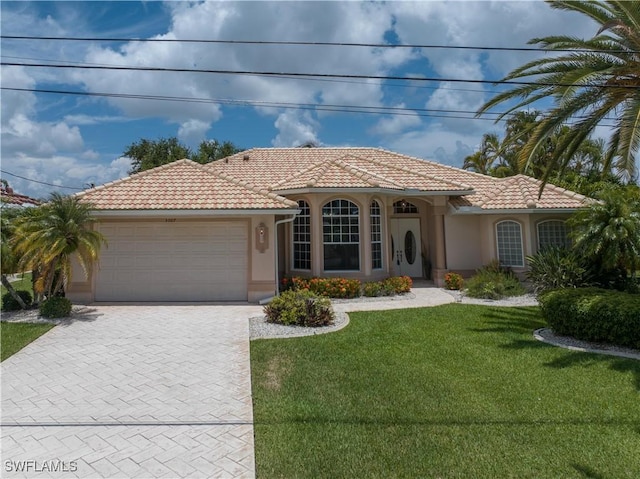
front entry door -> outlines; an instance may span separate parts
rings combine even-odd
[[[419,218],[392,218],[390,221],[390,226],[392,254],[392,262],[393,270],[396,275],[404,275],[412,277],[422,277],[422,258],[421,249],[420,222]]]

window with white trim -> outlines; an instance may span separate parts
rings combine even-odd
[[[303,200],[298,200],[298,206],[301,211],[294,219],[292,228],[293,238],[293,269],[300,270],[311,270],[311,238],[310,215],[310,208],[308,203]]]
[[[520,267],[524,267],[524,261],[521,226],[518,222],[507,220],[496,223],[496,233],[498,257],[500,264],[505,266]]]
[[[371,253],[372,269],[377,270],[382,269],[382,237],[381,214],[381,208],[379,203],[375,200],[373,200],[370,205],[371,242]]]
[[[571,244],[568,234],[568,229],[566,223],[561,220],[546,220],[537,224],[538,244],[538,249],[541,250],[548,247],[560,247],[569,248]]]
[[[322,209],[323,227],[324,265],[324,271],[358,271],[360,267],[360,261],[359,207],[349,200],[337,199],[325,204]]]

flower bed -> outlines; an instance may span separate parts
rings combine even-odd
[[[355,298],[363,295],[368,296],[386,296],[405,293],[410,291],[412,284],[411,278],[404,276],[391,277],[379,282],[368,282],[363,285],[360,280],[356,279],[338,278],[319,278],[285,277],[282,281],[282,290],[308,290],[322,296],[343,299]]]

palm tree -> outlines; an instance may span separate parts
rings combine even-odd
[[[100,248],[105,241],[102,234],[91,229],[94,220],[91,206],[82,202],[76,197],[71,197],[53,193],[49,202],[37,208],[33,208],[18,220],[15,235],[16,250],[21,256],[20,265],[25,268],[39,269],[41,273],[35,285],[35,289],[50,298],[63,289],[71,280],[71,258],[75,256],[87,275],[89,266],[97,259]]]
[[[19,258],[12,243],[12,239],[14,234],[14,222],[19,213],[18,208],[2,208],[2,212],[0,216],[1,228],[1,257],[0,262],[1,271],[0,280],[2,284],[16,301],[22,309],[28,308],[23,300],[13,287],[7,277],[7,275],[19,272],[18,263]]]
[[[629,274],[632,278],[640,267],[640,188],[633,186],[629,186],[606,190],[601,195],[601,201],[593,204],[587,209],[577,212],[569,221],[571,228],[571,233],[575,248],[585,257],[593,261],[600,269],[600,273],[610,271],[619,272],[626,278]]]
[[[471,155],[466,157],[462,168],[479,173],[487,175],[490,171],[495,160],[498,158],[500,149],[500,142],[498,136],[495,134],[485,134],[484,133],[479,151],[478,151]]]
[[[637,174],[635,161],[640,145],[640,2],[607,0],[583,1],[548,1],[552,8],[585,14],[599,24],[600,28],[594,37],[586,40],[563,35],[532,39],[529,44],[539,44],[547,51],[558,51],[558,55],[534,60],[512,71],[503,80],[528,81],[496,96],[480,108],[478,116],[501,103],[519,100],[499,116],[499,120],[543,98],[552,97],[556,104],[545,113],[520,151],[518,157],[521,166],[529,164],[548,139],[563,125],[570,125],[570,134],[564,135],[549,159],[543,179],[545,183],[553,170],[563,170],[578,149],[602,122],[614,124],[613,132],[608,142],[605,159],[606,169],[613,164],[620,174],[633,179]]]

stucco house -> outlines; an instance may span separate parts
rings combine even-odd
[[[564,221],[572,212],[589,204],[589,198],[549,184],[538,199],[539,181],[523,175],[500,179],[376,148],[255,148],[203,166],[185,159],[81,192],[78,196],[96,207],[97,227],[109,241],[86,281],[79,270],[67,292],[73,301],[255,301],[275,295],[278,279],[285,275],[354,277],[366,281],[397,275],[432,278],[439,286],[448,270],[467,275],[496,258],[519,273],[526,270],[526,256],[549,244],[564,244],[568,238]]]

